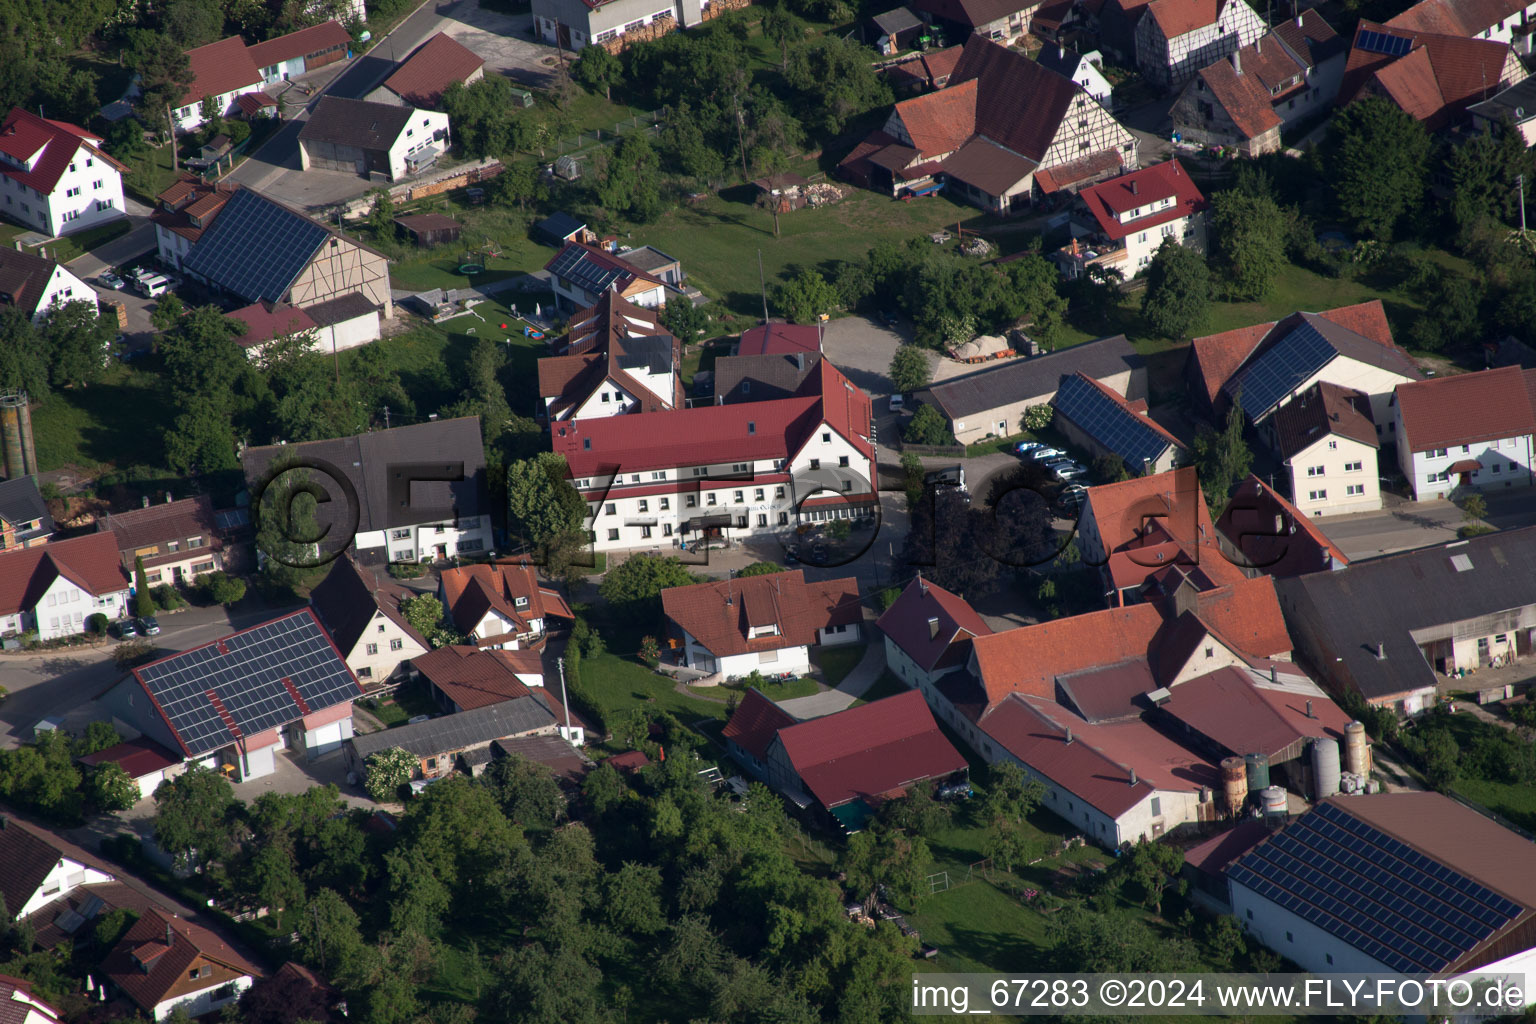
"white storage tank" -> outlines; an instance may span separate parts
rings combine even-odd
[[[1312,761],[1315,798],[1321,800],[1340,793],[1340,757],[1338,743],[1333,738],[1323,737],[1312,740]]]

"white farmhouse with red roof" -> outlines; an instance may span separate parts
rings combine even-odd
[[[1078,196],[1089,217],[1090,230],[1095,237],[1092,247],[1074,243],[1057,258],[1065,276],[1074,280],[1089,262],[1119,270],[1128,279],[1146,268],[1164,240],[1171,237],[1177,244],[1204,251],[1206,246],[1206,212],[1210,204],[1176,159],[1124,174],[1094,186],[1082,189]]]
[[[589,507],[587,528],[597,551],[695,544],[712,538],[760,535],[802,523],[871,516],[876,502],[870,399],[824,358],[808,375],[794,397],[764,402],[709,406],[557,423],[552,426],[552,449],[566,458],[569,476]]]
[[[180,106],[172,111],[177,131],[194,131],[204,123],[200,105],[205,98],[212,98],[220,116],[230,116],[238,110],[265,109],[274,103],[261,89],[345,58],[350,54],[351,36],[341,24],[333,20],[249,46],[237,35],[186,51],[192,76]],[[242,96],[252,96],[256,102],[240,103]],[[163,120],[164,110],[156,114]]]
[[[1415,500],[1437,499],[1462,486],[1496,489],[1531,486],[1536,462],[1536,371],[1510,366],[1473,373],[1397,385],[1393,399],[1399,467],[1410,483]]]
[[[115,536],[108,532],[48,542],[40,547],[14,549],[0,555],[0,637],[35,630],[43,640],[83,633],[91,615],[101,613],[114,620],[126,614],[129,580],[119,562]]]
[[[121,176],[124,166],[100,149],[103,138],[70,123],[42,118],[18,107],[12,109],[0,126],[0,214],[52,236],[62,235],[126,216]]]

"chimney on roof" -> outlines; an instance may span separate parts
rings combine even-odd
[[[1234,51],[1231,56],[1231,62],[1236,74],[1241,75],[1242,73],[1240,51]]]
[[[1278,682],[1278,674],[1277,667],[1271,664],[1270,669],[1270,680],[1273,684]],[[1310,701],[1307,702],[1310,709]],[[1309,713],[1309,717],[1311,717]]]
[[[173,499],[172,498],[172,492],[166,491],[164,499],[166,503],[171,503]]]
[[[1313,707],[1313,701],[1309,699],[1305,702],[1306,710],[1306,717],[1310,719],[1314,718]]]
[[[1065,734],[1065,742],[1067,745],[1071,745],[1073,741],[1073,734],[1071,729],[1067,727]]]
[[[1134,768],[1129,769],[1129,779],[1130,785],[1134,787],[1138,784],[1138,779],[1137,774]]]
[[[1295,19],[1295,25],[1299,28],[1303,27],[1303,16],[1300,14],[1298,14]]]
[[[936,617],[930,617],[927,621],[929,636],[930,640],[936,639],[938,633],[939,619]]]
[[[166,935],[165,942],[168,947],[173,946],[174,942],[174,932],[169,920],[166,923]]]
[[[1256,54],[1261,54],[1262,50],[1262,36],[1261,38],[1256,39],[1254,44],[1255,48]]]
[[[1375,657],[1379,660],[1385,660],[1386,658],[1383,643],[1379,642],[1374,645]]]
[[[1139,182],[1135,179],[1133,177],[1129,184],[1130,190],[1133,195],[1139,194]]]

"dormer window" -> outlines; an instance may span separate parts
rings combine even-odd
[[[525,596],[519,596],[515,598],[514,603],[515,607],[520,609],[528,607],[529,599]]]

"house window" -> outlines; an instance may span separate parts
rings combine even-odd
[[[654,481],[664,481],[666,478],[666,471],[656,471],[651,473],[651,479]]]
[[[1155,796],[1151,798],[1150,805],[1150,812],[1153,817],[1159,817],[1161,814],[1160,798]]]
[[[608,391],[604,391],[600,393],[600,402],[606,404],[610,402],[610,395]]]
[[[673,528],[672,524],[663,524],[663,535],[669,537],[673,535]]]
[[[1331,965],[1335,962],[1333,956],[1330,952],[1329,954],[1325,954],[1327,964]]]
[[[697,507],[697,496],[693,494],[689,494],[685,496],[685,506],[688,508],[693,508]]]
[[[754,490],[754,500],[760,502],[765,501],[765,490],[762,488],[758,488]]]
[[[749,464],[743,463],[738,464],[733,464],[732,471],[736,473],[743,473],[748,471],[750,467]]]
[[[641,527],[641,535],[642,539],[650,539],[652,536],[652,527],[648,525]]]
[[[604,511],[605,509],[605,514],[612,515],[616,513],[616,504],[611,502],[605,504]]]
[[[386,627],[383,623],[377,626],[377,633],[386,633]]]
[[[365,645],[365,653],[370,656],[376,655],[379,649],[377,643],[370,643]]]
[[[615,541],[619,540],[619,530],[616,528],[610,528],[608,531],[608,541]]]
[[[1288,942],[1294,942],[1293,932],[1288,931],[1284,934],[1286,934],[1286,938]]]
[[[1327,500],[1327,494],[1326,490],[1314,490],[1309,492],[1309,496],[1310,500],[1316,501]]]
[[[760,527],[767,527],[767,518],[766,514],[759,514],[757,517],[757,525]]]
[[[1432,458],[1442,458],[1448,455],[1447,449],[1442,448],[1433,450],[1430,454]]]
[[[815,471],[820,469],[820,459],[811,459],[810,462],[810,469]]]
[[[848,480],[844,480],[842,483],[842,490],[845,492],[852,492],[852,481]]]
[[[785,496],[785,489],[781,486],[775,487],[775,499],[783,499]]]
[[[840,456],[839,461],[839,467],[850,467],[850,457],[845,455],[846,456]]]
[[[733,492],[733,503],[740,504],[744,502],[744,491],[738,490]]]
[[[1502,472],[1502,464],[1498,463],[1493,463],[1491,466],[1491,470],[1493,474],[1498,474]]]
[[[1347,496],[1363,496],[1365,492],[1365,488],[1364,485],[1346,485],[1346,492]]]
[[[639,499],[637,503],[638,510],[640,513],[644,513],[648,512],[648,501],[645,499]]]
[[[1252,920],[1254,916],[1253,911],[1249,908],[1246,912],[1246,917],[1250,920]]]
[[[707,495],[706,504],[709,506],[715,506],[717,503],[717,496],[715,492],[711,492]]]
[[[659,498],[659,509],[662,511],[666,511],[670,509],[670,500],[666,497]]]
[[[187,549],[193,549],[202,547],[204,543],[203,538],[199,537],[187,538]]]
[[[392,530],[390,536],[394,539],[409,539],[411,535],[411,530],[408,528]]]
[[[1325,466],[1311,466],[1307,468],[1307,477],[1322,477],[1325,473]]]
[[[1360,460],[1354,462],[1346,463],[1344,468],[1346,472],[1357,472],[1363,470],[1363,464]]]
[[[395,638],[390,641],[390,650],[398,652],[403,649],[403,639]]]

